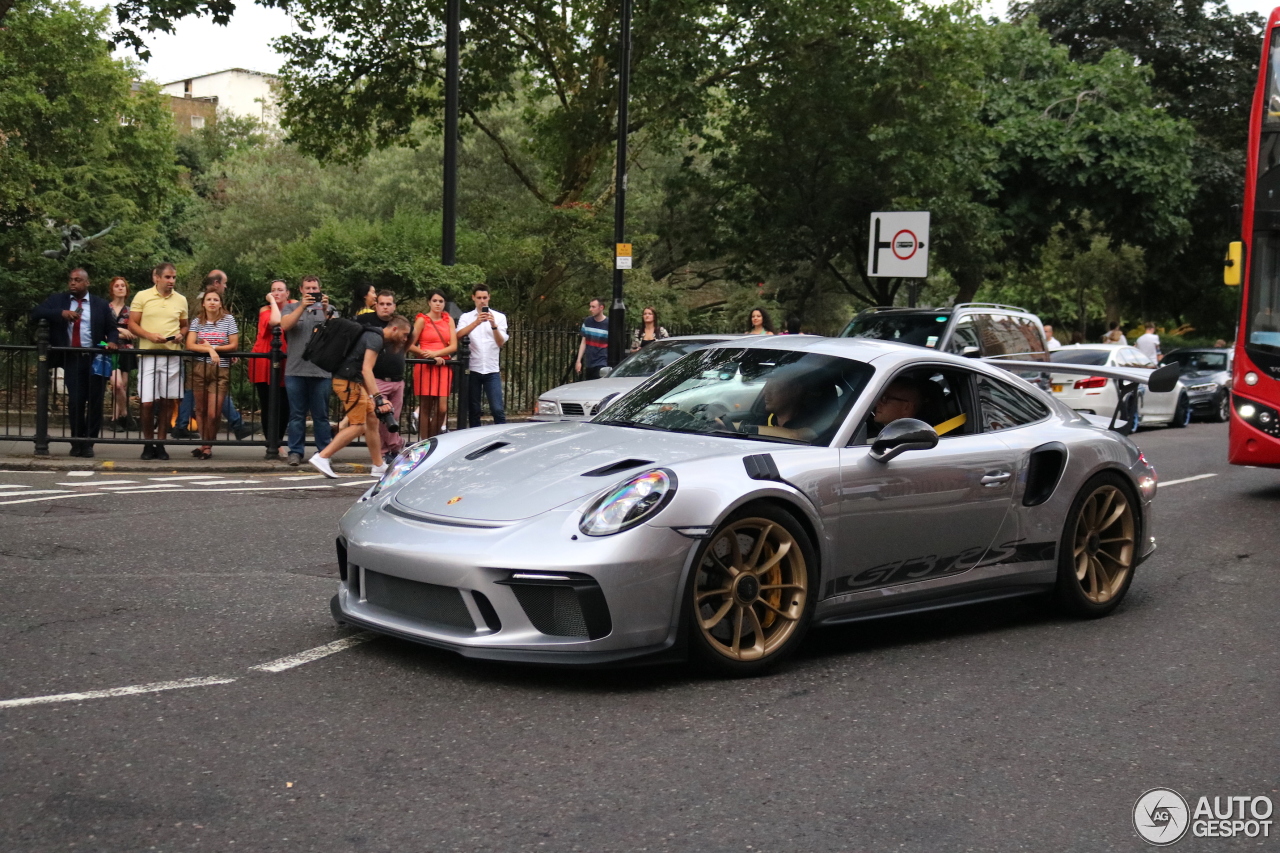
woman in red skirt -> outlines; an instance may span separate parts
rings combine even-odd
[[[266,458],[276,460],[290,414],[287,395],[284,386],[284,363],[282,359],[279,368],[277,400],[279,411],[275,430],[272,430],[268,412],[270,393],[270,360],[265,358],[249,359],[248,371],[250,379],[254,384],[258,393],[264,435],[267,441]],[[259,310],[256,340],[251,351],[255,353],[269,353],[271,349],[272,329],[280,325],[282,313],[287,313],[296,303],[290,300],[288,285],[282,279],[271,282],[270,290],[266,297],[266,305]],[[288,348],[282,334],[281,343],[282,353]]]
[[[409,352],[415,357],[428,360],[429,364],[417,364],[414,368],[414,391],[418,398],[419,439],[429,438],[440,433],[445,423],[452,376],[450,356],[457,351],[457,336],[452,318],[445,313],[446,299],[441,290],[432,290],[429,295],[429,313],[417,315],[410,338]]]

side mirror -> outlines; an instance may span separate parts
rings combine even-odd
[[[971,358],[980,357],[981,353],[980,348],[975,346],[964,346],[959,354],[964,357]]]
[[[613,368],[607,366],[600,369],[599,378],[605,378],[609,376],[612,372]]]
[[[1180,376],[1181,370],[1181,365],[1177,363],[1171,363],[1155,369],[1149,379],[1148,386],[1152,392],[1165,393],[1174,389]]]
[[[926,450],[934,448],[938,443],[939,437],[933,428],[925,422],[910,418],[901,418],[885,426],[871,447],[870,457],[877,462],[886,463],[905,451],[914,450]]]

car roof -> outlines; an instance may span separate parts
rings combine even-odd
[[[882,362],[875,367],[895,368],[899,363],[924,361],[949,364],[999,376],[1005,372],[980,360],[915,345],[858,337],[828,337],[803,335],[747,336],[734,342],[735,347],[807,352],[855,360],[867,363]]]
[[[723,333],[707,333],[705,334],[691,334],[687,335],[671,336],[654,341],[654,343],[663,343],[675,341],[710,341],[714,342],[724,340],[731,340],[742,337],[749,337],[744,333],[727,334]]]

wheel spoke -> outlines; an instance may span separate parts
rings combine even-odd
[[[1103,530],[1109,523],[1099,523],[1099,520],[1108,516],[1113,505],[1116,496],[1116,492],[1109,490],[1105,494],[1105,501],[1100,501],[1095,516],[1093,526],[1095,530]]]
[[[1100,550],[1097,555],[1100,557],[1106,557],[1122,569],[1127,567],[1127,561],[1122,560],[1105,550]]]
[[[805,590],[805,584],[789,583],[784,583],[782,584],[767,584],[760,587],[761,591],[774,590],[794,589]]]
[[[1078,581],[1083,584],[1087,576],[1087,572],[1089,561],[1088,555],[1077,555],[1076,564],[1076,576]]]
[[[1118,536],[1120,537],[1109,538],[1100,540],[1100,544],[1111,544],[1118,543],[1131,544],[1133,541],[1132,537],[1128,536]]]
[[[731,544],[731,550],[730,554],[731,562],[735,570],[735,574],[741,571],[741,568],[744,564],[744,557],[739,539],[737,529],[731,529],[728,533],[727,537]]]
[[[774,527],[772,523],[758,531],[756,541],[750,553],[743,564],[744,569],[750,571],[760,571],[754,568],[758,563],[762,552],[768,538]]]
[[[1100,532],[1109,528],[1127,512],[1127,503],[1121,500],[1110,514],[1109,514],[1104,522],[1097,528]]]
[[[734,603],[732,599],[727,599],[710,619],[699,619],[700,625],[704,630],[709,632],[718,626],[732,607]]]
[[[1087,561],[1087,580],[1090,590],[1092,590],[1091,597],[1096,597],[1099,593],[1099,584],[1097,570],[1097,562],[1090,557]]]
[[[703,591],[698,593],[695,599],[700,603],[705,600],[717,596],[729,596],[732,592],[731,588],[726,587],[721,589]]]
[[[731,651],[735,657],[739,657],[743,623],[743,607],[737,607],[734,609],[733,630],[733,636],[732,640]]]
[[[755,658],[763,657],[765,651],[765,643],[764,630],[759,618],[753,608],[747,607],[744,612],[750,619],[752,632],[754,637],[754,642],[749,650],[753,653],[750,657]]]
[[[776,614],[781,618],[791,621],[796,621],[799,617],[790,615],[789,613],[777,607],[768,601],[762,598],[762,599],[757,600],[769,610]]]
[[[717,555],[712,552],[708,552],[710,557],[713,562],[713,566],[726,574],[731,578],[737,577],[740,572],[732,566],[724,564]]]
[[[757,574],[762,574],[773,568],[790,552],[793,542],[789,540],[782,543],[764,565],[755,570]]]

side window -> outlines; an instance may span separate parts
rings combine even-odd
[[[883,427],[899,418],[909,417],[924,421],[934,428],[942,438],[974,434],[979,431],[978,419],[971,410],[970,373],[966,371],[928,367],[907,370],[897,374],[877,391],[873,392],[877,395],[864,429],[860,429],[854,436],[854,443],[872,443]]]
[[[958,320],[953,332],[951,340],[948,346],[948,351],[955,353],[962,353],[965,347],[977,347],[981,349],[978,333],[970,317],[963,317]]]
[[[986,376],[978,376],[977,383],[982,426],[983,431],[996,431],[1024,425],[1036,422],[1048,415],[1048,410],[1042,403],[1026,393]]]

